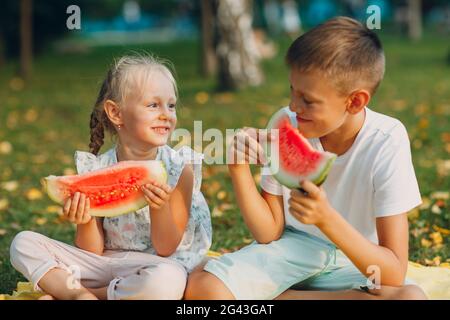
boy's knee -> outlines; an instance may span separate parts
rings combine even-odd
[[[427,298],[425,294],[421,288],[415,285],[407,285],[400,287],[393,287],[385,286],[380,289],[372,290],[368,291],[377,299],[390,300],[426,300]]]
[[[395,293],[394,292],[392,299],[397,300],[427,300],[427,298],[425,294],[421,288],[415,285],[407,285],[397,289],[399,290]]]
[[[150,269],[144,269],[140,271],[141,280],[139,294],[139,298],[145,300],[180,300],[183,296],[186,285],[187,277],[186,272],[183,267],[168,263],[162,263]]]
[[[235,298],[228,292],[228,290],[223,282],[219,279],[210,273],[205,271],[197,271],[190,274],[187,284],[185,292],[184,299],[189,300],[212,300],[231,299]]]

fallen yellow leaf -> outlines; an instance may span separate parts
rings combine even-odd
[[[442,234],[446,235],[450,235],[450,230],[443,228],[440,227],[436,225],[433,225],[433,229],[436,231],[440,232]]]
[[[65,168],[63,174],[66,175],[76,175],[76,171],[74,169],[70,168]]]
[[[0,211],[3,210],[7,209],[9,205],[9,201],[6,199],[0,199]]]
[[[16,181],[7,181],[2,183],[1,184],[1,188],[9,192],[11,192],[15,191],[18,187],[18,182]]]
[[[219,191],[217,195],[217,199],[222,200],[224,200],[226,198],[227,194],[227,192],[223,190],[221,191]]]
[[[6,155],[11,153],[12,149],[12,146],[10,142],[6,141],[2,141],[1,143],[0,141],[0,154]]]
[[[23,79],[18,77],[13,77],[10,81],[10,83],[9,84],[11,89],[15,91],[21,91],[24,87],[25,83]]]
[[[36,222],[36,224],[40,225],[44,225],[47,221],[47,219],[45,218],[37,218],[35,222]]]
[[[55,213],[59,215],[62,215],[63,211],[62,213],[62,208],[61,206],[51,205],[47,207],[46,210],[47,213]]]
[[[431,239],[432,239],[434,244],[437,245],[442,244],[443,240],[442,236],[440,232],[434,232],[429,235]]]
[[[197,103],[201,104],[205,104],[209,99],[209,94],[207,92],[202,91],[200,92],[199,92],[195,95],[195,99]]]
[[[423,238],[422,237],[421,242],[422,247],[428,248],[432,246],[433,243],[431,243],[433,242],[425,238]]]
[[[26,193],[26,198],[31,201],[39,199],[43,198],[41,197],[43,196],[41,191],[35,188],[30,188]]]
[[[38,117],[38,113],[35,108],[29,108],[31,109],[27,110],[24,116],[25,120],[29,123],[35,122]]]

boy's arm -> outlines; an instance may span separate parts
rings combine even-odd
[[[407,269],[408,257],[408,224],[407,217],[405,213],[387,217],[376,218],[376,223],[379,242],[379,246],[368,240],[343,218],[340,214],[336,213],[333,217],[319,227],[324,234],[341,249],[344,253],[365,276],[379,277],[380,285],[399,286],[403,285]]]
[[[306,224],[315,224],[353,263],[365,276],[375,278],[379,275],[380,285],[402,286],[405,278],[408,255],[408,223],[406,213],[377,218],[376,222],[379,239],[379,245],[373,243],[367,239],[338,213],[328,202],[325,191],[309,181],[303,181],[300,186],[306,191],[307,195],[297,190],[291,190],[291,194],[289,211],[299,221]],[[378,275],[373,273],[378,271]]]
[[[229,169],[238,204],[243,216],[244,220],[255,240],[259,243],[269,243],[280,238],[283,232],[284,226],[283,202],[281,196],[273,195],[264,191],[260,194],[257,189],[248,164],[238,164],[236,165],[229,165]]]

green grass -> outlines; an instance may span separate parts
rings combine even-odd
[[[180,92],[179,126],[192,130],[194,120],[203,120],[203,130],[210,128],[226,129],[247,126],[265,126],[269,115],[288,101],[287,71],[283,63],[283,54],[290,43],[283,41],[278,44],[280,53],[273,59],[263,62],[267,82],[258,88],[249,88],[236,93],[216,93],[214,79],[205,79],[199,76],[199,43],[183,42],[135,47],[105,47],[93,49],[87,53],[62,55],[50,52],[35,59],[33,79],[23,87],[14,77],[15,63],[8,64],[0,73],[0,142],[8,142],[13,146],[10,153],[0,153],[0,182],[18,181],[18,189],[10,191],[0,188],[0,199],[4,208],[0,210],[0,292],[10,292],[21,277],[9,264],[9,246],[14,235],[21,230],[35,230],[56,239],[71,243],[75,229],[71,224],[61,221],[56,213],[48,213],[47,207],[52,204],[44,194],[41,199],[29,200],[26,195],[31,188],[40,189],[40,178],[49,174],[62,175],[67,168],[74,169],[73,154],[75,150],[87,150],[89,139],[89,116],[100,83],[112,59],[131,50],[144,49],[171,60],[176,67]],[[430,36],[415,44],[394,36],[386,36],[384,41],[387,58],[387,71],[385,79],[371,105],[374,110],[399,118],[407,128],[411,139],[414,164],[422,195],[426,199],[430,199],[430,205],[410,215],[410,260],[431,264],[434,258],[443,262],[450,258],[449,240],[445,230],[441,230],[442,244],[435,227],[449,229],[449,200],[439,201],[430,198],[433,191],[450,191],[449,169],[439,169],[445,159],[449,159],[450,145],[449,129],[450,101],[450,68],[446,63],[448,39]],[[221,251],[235,250],[252,240],[238,211],[230,180],[225,166],[205,166],[203,188],[213,215],[213,249]],[[209,99],[203,105],[196,100],[197,92],[207,92]],[[102,151],[111,145],[109,140]]]

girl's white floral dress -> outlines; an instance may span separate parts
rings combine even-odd
[[[176,185],[186,163],[192,164],[194,171],[194,186],[189,220],[182,240],[175,253],[169,257],[183,265],[189,273],[195,266],[202,261],[211,245],[212,237],[212,229],[209,209],[204,197],[200,190],[202,177],[201,166],[203,155],[185,146],[176,151],[167,145],[158,147],[156,160],[161,160],[165,164],[168,175],[168,185],[173,189]],[[104,218],[103,223],[106,250],[140,251],[152,254],[156,254],[151,242],[150,233],[150,220],[149,207],[147,206],[137,211],[124,215],[108,218]],[[89,152],[75,151],[75,161],[78,173],[81,174],[113,165],[117,162],[116,145],[106,152],[97,156]]]

